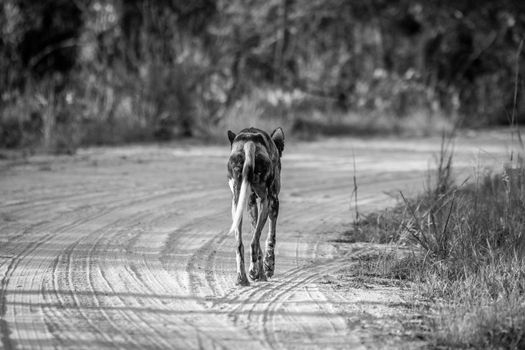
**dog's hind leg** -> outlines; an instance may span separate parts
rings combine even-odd
[[[245,270],[244,255],[244,248],[242,240],[242,234],[240,229],[235,231],[236,245],[237,245],[236,252],[237,274],[236,284],[239,285],[246,286],[250,284],[247,278]],[[241,224],[242,226],[242,219]]]
[[[257,197],[255,193],[252,193],[248,201],[248,210],[251,220],[251,225],[252,237],[255,237],[256,233],[257,224],[258,218],[258,214]],[[249,273],[250,278],[255,279],[252,273],[253,267],[253,259],[254,255],[253,248],[251,245],[251,262],[250,266]]]
[[[253,227],[253,234],[251,244],[251,259],[249,271],[249,275],[252,280],[266,280],[265,276],[263,272],[263,268],[262,251],[260,245],[260,237],[268,216],[268,200],[265,194],[258,201],[258,205],[253,205],[256,209],[250,208],[250,213],[252,216],[252,226],[254,222],[253,214],[257,212],[257,218]],[[252,203],[251,199],[255,197],[255,196],[250,199],[250,204]]]
[[[252,235],[255,234],[258,216],[257,197],[255,193],[252,193],[248,201],[248,211],[251,219],[251,223]]]
[[[247,278],[245,270],[244,255],[244,248],[242,240],[242,234],[240,230],[235,232],[237,248],[236,249],[237,276],[236,284],[239,285],[246,286],[250,284]],[[242,219],[241,224],[242,226]]]
[[[277,219],[279,211],[279,201],[277,196],[270,194],[269,199],[269,233],[266,242],[266,250],[264,260],[264,272],[266,277],[269,278],[273,276],[275,267],[275,253],[274,253],[276,242],[276,227]]]

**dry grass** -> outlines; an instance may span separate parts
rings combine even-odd
[[[516,167],[505,167],[501,175],[484,175],[476,183],[459,187],[449,186],[443,194],[437,197],[435,193],[428,193],[415,204],[404,203],[412,207],[410,217],[404,227],[424,253],[424,258],[419,257],[422,266],[417,277],[423,296],[436,302],[438,315],[435,325],[436,334],[431,338],[438,346],[459,347],[518,349],[525,347],[525,168],[523,162],[519,162]]]
[[[163,141],[181,137],[192,136],[205,141],[225,141],[225,130],[239,130],[250,125],[269,131],[282,126],[288,136],[308,140],[321,136],[393,134],[428,135],[444,129],[451,130],[456,123],[452,117],[420,107],[409,109],[403,114],[396,113],[389,107],[357,107],[351,111],[342,111],[334,99],[308,94],[299,90],[284,90],[274,86],[250,87],[230,105],[215,97],[224,95],[218,92],[214,93],[196,87],[202,85],[210,89],[214,87],[197,79],[200,68],[189,62],[170,67],[150,62],[143,76],[117,69],[95,70],[84,69],[74,73],[63,87],[52,80],[29,83],[23,93],[12,93],[0,109],[0,148],[25,148],[54,153],[71,153],[80,146],[150,141]]]
[[[225,129],[237,130],[247,126],[252,126],[271,131],[280,125],[287,131],[287,135],[304,140],[311,140],[321,136],[339,136],[350,135],[361,136],[396,134],[423,135],[435,134],[442,130],[453,130],[456,121],[452,118],[439,113],[432,113],[423,109],[411,110],[402,116],[383,110],[375,110],[363,109],[352,111],[343,111],[335,106],[332,99],[306,94],[298,90],[287,91],[271,87],[263,87],[252,89],[224,112],[218,124],[203,125],[203,133],[209,135],[214,139],[223,140]]]
[[[449,143],[444,142],[438,162],[438,169],[430,187],[418,198],[406,199],[396,208],[367,216],[351,234],[355,239],[364,238],[377,242],[409,243],[415,253],[405,257],[400,261],[396,257],[380,258],[373,269],[368,266],[368,270],[392,278],[408,279],[414,282],[421,297],[429,301],[432,311],[428,326],[431,330],[426,335],[427,340],[437,348],[525,349],[525,163],[516,153],[499,174],[475,174],[469,184],[455,184],[452,178],[452,151]],[[399,266],[410,267],[399,273]]]

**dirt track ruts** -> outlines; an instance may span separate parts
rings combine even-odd
[[[344,250],[335,240],[352,221],[353,213],[350,209],[354,156],[357,167],[359,209],[364,212],[394,204],[391,194],[398,190],[413,193],[424,187],[426,170],[433,166],[432,155],[439,151],[439,138],[402,140],[374,139],[334,139],[309,143],[288,143],[284,152],[281,208],[277,231],[276,275],[268,282],[253,283],[248,287],[235,287],[234,238],[226,234],[230,221],[230,198],[225,165],[229,147],[174,145],[169,147],[143,146],[86,149],[71,157],[34,156],[26,160],[0,162],[0,331],[3,349],[66,348],[178,349],[199,348],[210,349],[375,348],[388,344],[394,347],[404,343],[401,337],[380,337],[392,331],[387,324],[399,311],[395,305],[410,297],[409,293],[386,287],[362,291],[345,286],[333,287],[331,282],[342,268],[351,268],[356,258],[377,248],[366,244],[347,245]],[[508,136],[504,133],[484,133],[461,139],[456,144],[456,167],[460,170],[481,164],[494,166],[502,163]],[[367,329],[366,321],[372,318],[385,320],[385,329]],[[249,230],[245,224],[244,239],[249,240]]]

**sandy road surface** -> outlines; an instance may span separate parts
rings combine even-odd
[[[370,348],[403,344],[403,337],[396,334],[399,315],[408,312],[399,307],[411,297],[410,292],[386,286],[362,290],[335,281],[342,268],[351,268],[355,258],[376,248],[369,245],[347,245],[344,250],[335,240],[354,216],[349,210],[354,154],[357,167],[360,210],[365,211],[391,205],[394,201],[387,193],[397,190],[416,191],[425,184],[425,171],[433,165],[432,154],[439,150],[439,138],[411,140],[377,139],[364,140],[350,139],[288,144],[284,153],[281,212],[278,222],[275,276],[268,282],[253,283],[248,287],[235,287],[234,238],[226,234],[230,221],[230,198],[225,167],[228,147],[208,146],[133,147],[83,150],[73,157],[34,157],[26,161],[0,162],[0,335],[3,349],[56,348],[190,349]],[[457,166],[474,167],[476,158],[483,158],[482,164],[500,164],[508,136],[479,134],[457,141]]]

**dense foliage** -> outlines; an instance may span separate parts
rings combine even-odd
[[[4,0],[0,6],[0,133],[2,146],[19,147],[39,141],[63,144],[122,142],[150,136],[163,139],[179,135],[202,134],[226,118],[230,109],[255,88],[282,93],[267,96],[271,106],[282,103],[288,108],[319,108],[325,111],[384,111],[400,119],[415,110],[422,110],[430,116],[437,113],[461,118],[466,125],[482,125],[506,122],[514,115],[525,121],[525,108],[518,103],[524,93],[523,82],[515,76],[525,70],[525,61],[519,50],[525,31],[525,2],[516,0],[480,1],[465,0],[429,2],[403,0],[390,1],[298,0],[245,1],[201,0],[114,0],[52,1]]]

